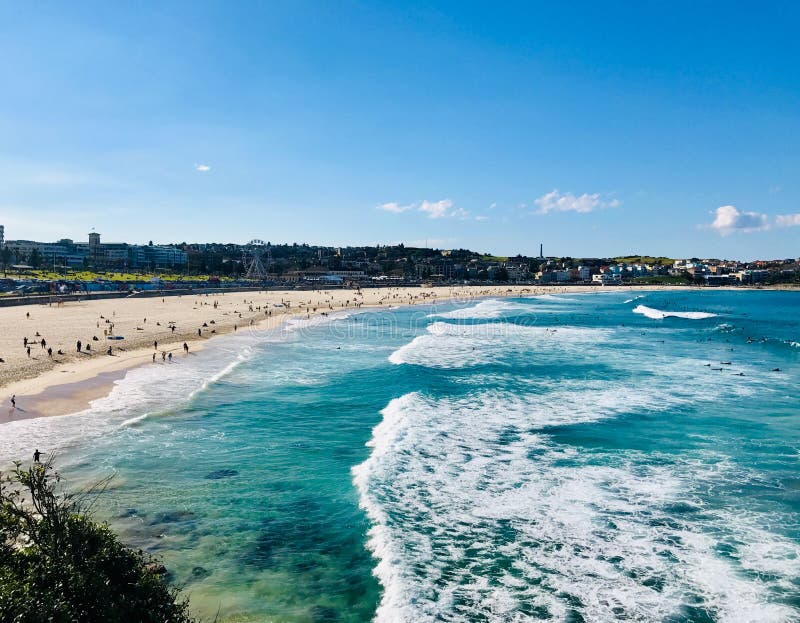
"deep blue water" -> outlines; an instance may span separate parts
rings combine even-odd
[[[798,621],[800,611],[800,293],[756,291],[618,292],[605,291],[382,310],[290,325],[286,331],[221,338],[193,359],[134,370],[87,414],[9,424],[0,445],[0,459],[26,454],[31,444],[59,450],[59,463],[71,482],[85,482],[116,472],[99,510],[132,543],[161,555],[199,614],[228,621]]]

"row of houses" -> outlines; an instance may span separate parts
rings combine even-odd
[[[689,274],[697,283],[701,282],[707,285],[749,285],[763,283],[771,280],[786,281],[793,281],[800,273],[800,261],[792,258],[782,260],[743,262],[720,260],[676,260],[670,272],[675,275],[682,274]]]

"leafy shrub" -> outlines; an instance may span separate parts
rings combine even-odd
[[[180,600],[176,589],[170,587],[164,577],[164,568],[153,557],[126,547],[106,525],[97,523],[90,516],[91,505],[87,502],[96,489],[79,495],[62,492],[59,476],[48,462],[23,469],[18,462],[12,472],[0,476],[0,621],[6,623],[63,622],[190,623],[186,601]]]

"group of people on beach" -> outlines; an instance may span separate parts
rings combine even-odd
[[[173,359],[173,355],[171,351],[169,352],[162,350],[161,353],[161,358],[162,362],[168,361],[171,363]],[[157,355],[158,347],[158,342],[156,339],[154,342],[154,351],[152,355],[152,362],[155,363]],[[182,347],[185,357],[189,352],[189,348],[188,343],[184,342]]]
[[[283,296],[279,300],[266,298],[256,301],[248,297],[230,302],[226,307],[224,295],[212,298],[208,294],[192,297],[190,304],[195,309],[211,307],[219,316],[207,319],[197,330],[197,338],[217,333],[218,324],[223,322],[222,316],[228,316],[230,320],[221,327],[236,332],[246,321],[251,328],[261,319],[283,314],[304,313],[309,317],[313,314],[327,315],[337,308],[360,308],[364,306],[411,305],[436,301],[439,297],[454,298],[470,298],[487,295],[498,290],[451,289],[445,292],[428,289],[409,291],[399,288],[386,288],[373,292],[357,288],[349,291],[320,289],[307,291],[305,300]],[[115,332],[115,324],[118,320],[116,310],[95,316],[98,333],[85,340],[76,338],[74,349],[70,354],[48,342],[58,343],[57,339],[49,340],[36,331],[33,339],[23,337],[24,357],[37,360],[33,350],[38,344],[40,352],[46,352],[49,360],[60,363],[72,353],[84,356],[91,356],[99,352],[114,356],[116,350],[127,350],[140,347],[140,342],[127,340],[128,349],[118,349],[108,344],[105,350],[98,349],[100,340],[120,340],[124,338]],[[169,349],[159,348],[159,338],[167,330],[172,337],[176,334],[177,324],[172,320],[160,322],[151,317],[144,317],[140,324],[131,325],[139,332],[152,327],[157,332],[153,341],[152,363],[157,363],[159,354],[163,363],[172,362],[174,355]],[[185,355],[189,354],[189,344],[183,341],[182,347]],[[29,323],[35,314],[27,311],[25,317]],[[12,396],[12,410],[16,408],[16,396]],[[100,327],[104,338],[98,338]],[[0,363],[6,362],[0,357]]]

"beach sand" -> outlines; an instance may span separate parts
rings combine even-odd
[[[261,329],[276,328],[289,317],[315,315],[357,307],[383,307],[492,296],[507,296],[565,291],[565,287],[499,285],[414,288],[384,288],[320,290],[270,290],[259,292],[229,292],[221,294],[156,297],[134,297],[66,303],[62,305],[34,305],[0,308],[0,389],[0,424],[15,419],[68,414],[87,408],[92,400],[108,395],[114,382],[135,366],[152,364],[154,352],[159,364],[163,353],[173,353],[173,357],[184,358],[183,342],[188,344],[191,357],[211,337],[254,327]],[[600,290],[592,286],[569,286],[566,291],[575,293]],[[10,397],[16,395],[17,409],[11,409]],[[25,337],[29,339],[30,357],[24,344]],[[53,357],[48,356],[47,348],[53,348]],[[83,345],[80,353],[77,349],[78,339]],[[43,338],[47,347],[40,346]]]

